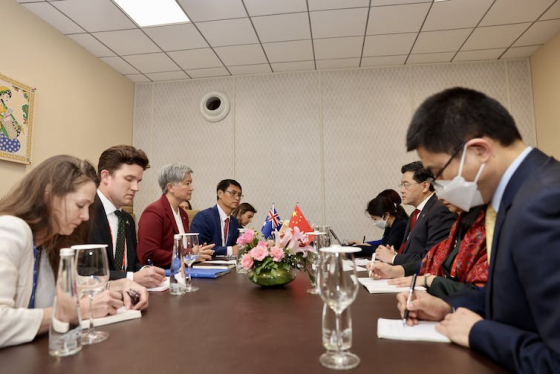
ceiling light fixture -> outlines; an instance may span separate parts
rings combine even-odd
[[[141,27],[156,26],[189,22],[189,19],[175,0],[113,0],[121,9]]]

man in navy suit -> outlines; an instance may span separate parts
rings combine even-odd
[[[144,170],[149,167],[149,161],[144,151],[140,150],[128,145],[118,145],[105,150],[100,157],[98,165],[98,174],[101,180],[94,203],[94,215],[90,223],[91,227],[88,241],[98,244],[107,244],[107,254],[111,280],[126,278],[131,279],[147,288],[159,286],[165,277],[164,270],[156,267],[148,266],[143,267],[139,262],[136,251],[137,247],[136,228],[133,216],[122,210],[122,206],[131,205],[143,176]],[[124,236],[119,234],[119,223],[122,219],[124,223]],[[117,251],[118,241],[122,241],[122,251]]]
[[[435,174],[435,183],[444,180],[442,193],[450,203],[470,197],[470,205],[489,204],[486,217],[487,235],[490,263],[488,282],[483,290],[457,295],[444,301],[424,293],[415,293],[415,298],[409,305],[409,324],[417,323],[418,319],[443,320],[436,329],[458,344],[472,349],[489,357],[510,371],[526,373],[542,373],[557,372],[560,368],[560,239],[560,163],[536,149],[529,147],[523,142],[512,117],[501,104],[479,92],[462,88],[454,88],[439,93],[427,99],[415,113],[407,133],[407,149],[416,150],[424,165]],[[406,306],[406,295],[400,293],[398,297],[401,314]],[[494,226],[492,216],[496,217]]]
[[[425,169],[419,160],[405,165],[401,167],[402,176],[400,185],[403,204],[414,206],[415,209],[408,220],[403,241],[400,248],[380,245],[376,250],[376,258],[389,264],[398,265],[418,261],[434,246],[448,237],[451,227],[456,219],[456,215],[448,210],[438,198],[431,183],[427,180],[434,176],[429,170]]]
[[[217,204],[196,214],[191,223],[190,231],[194,233],[199,233],[199,239],[200,243],[215,244],[214,251],[214,256],[219,255],[236,255],[238,248],[236,241],[239,234],[238,230],[239,226],[237,219],[231,215],[232,211],[239,206],[241,199],[243,198],[241,185],[237,181],[230,179],[226,179],[219,182],[217,186]]]

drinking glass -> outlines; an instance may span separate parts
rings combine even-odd
[[[109,337],[109,333],[95,330],[93,319],[93,308],[92,310],[93,299],[96,294],[103,291],[109,279],[110,274],[108,264],[106,249],[107,245],[93,244],[77,245],[72,247],[76,252],[75,258],[76,264],[76,282],[79,290],[89,298],[89,309],[90,315],[89,328],[82,333],[81,341],[83,345],[94,344],[105,340]]]
[[[318,268],[320,259],[319,250],[324,247],[329,245],[325,245],[327,233],[318,230],[317,226],[312,226],[314,227],[314,231],[308,234],[314,236],[313,241],[313,246],[316,251],[315,253],[311,252],[308,253],[308,257],[310,262],[311,269],[307,270],[311,272],[311,288],[307,290],[308,293],[313,294],[319,294],[319,290],[318,279],[319,275]]]
[[[351,262],[355,265],[353,253],[358,252],[361,248],[348,247],[344,247],[336,245],[320,249],[321,257],[319,269],[319,277],[320,293],[323,300],[335,313],[336,317],[335,325],[336,329],[336,350],[326,352],[320,356],[320,361],[322,365],[328,368],[340,370],[349,369],[353,368],[359,365],[360,361],[359,357],[347,350],[343,350],[343,338],[341,324],[341,316],[348,306],[350,306],[356,298],[359,286],[355,271],[355,266],[350,267],[344,267],[343,261],[348,255]]]
[[[199,243],[198,233],[184,233],[184,238],[183,261],[187,264],[188,268],[188,275],[186,285],[186,292],[194,292],[199,290],[199,288],[192,285],[191,271],[191,267],[193,263],[197,260],[199,256],[199,252],[200,248]]]

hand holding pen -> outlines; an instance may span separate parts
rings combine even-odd
[[[376,254],[375,251],[372,255],[371,261],[369,265],[370,265],[369,268],[368,274],[370,278],[372,277],[372,273],[374,264],[375,262]]]
[[[415,287],[416,280],[417,278],[417,274],[414,274],[412,280],[407,299],[406,304],[406,308],[404,312],[403,319],[403,326],[406,325],[406,322],[409,317],[409,311],[408,306],[411,302]]]

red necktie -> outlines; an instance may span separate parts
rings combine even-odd
[[[224,236],[223,245],[226,246],[227,246],[228,233],[229,221],[230,221],[229,217],[225,219],[224,224]]]
[[[412,214],[410,218],[410,225],[408,233],[407,240],[404,241],[398,251],[398,254],[401,254],[406,246],[408,238],[414,227],[418,217],[420,210],[416,209],[415,209]]]

